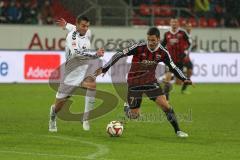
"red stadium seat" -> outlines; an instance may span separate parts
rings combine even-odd
[[[135,25],[148,25],[147,21],[139,18],[139,16],[138,18],[137,16],[132,19],[132,24]]]
[[[188,21],[184,18],[180,17],[179,20],[179,25],[181,26],[185,26],[187,22]]]
[[[165,16],[172,16],[173,15],[172,8],[172,7],[168,5],[164,5],[160,8],[163,8],[165,11]]]
[[[164,16],[172,16],[173,14],[171,6],[167,5],[161,5],[163,6],[159,6],[159,15]]]
[[[141,4],[140,7],[140,14],[143,16],[148,16],[152,14],[152,12],[153,10],[153,14],[156,16],[172,16],[173,14],[171,7],[172,6],[166,5],[160,5],[162,6],[156,5],[150,5],[150,6],[143,4]]]
[[[59,0],[55,0],[51,2],[53,3],[52,6],[54,15],[54,19],[59,19],[61,17],[65,19],[66,21],[67,19],[67,22],[74,24],[76,20],[76,17],[75,16],[70,10],[66,9],[66,8],[62,3],[61,4]]]
[[[202,27],[208,27],[208,23],[206,19],[207,18],[201,17],[199,20],[199,26]]]
[[[140,7],[140,13],[142,16],[146,16],[151,15],[151,8],[148,6],[144,4],[141,4]]]
[[[168,20],[164,19],[158,18],[160,19],[155,19],[154,24],[157,25],[161,26],[166,25],[167,25],[167,21]]]
[[[218,21],[215,19],[214,18],[210,18],[209,20],[208,18],[208,26],[211,27],[217,27],[218,25]]]
[[[189,18],[188,22],[189,21],[190,24],[191,22],[192,26],[193,27],[197,27],[198,25],[198,24],[195,18]]]
[[[159,5],[153,5],[152,7],[154,15],[157,16],[161,15],[161,7],[160,9]]]

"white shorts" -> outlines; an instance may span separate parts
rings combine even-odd
[[[72,95],[72,94],[76,88],[80,87],[81,84],[86,77],[93,76],[94,73],[96,69],[98,69],[101,65],[101,63],[96,63],[101,61],[97,60],[90,60],[92,61],[86,60],[82,60],[77,58],[73,58],[75,59],[71,60],[65,64],[64,75],[61,79],[57,94],[56,93],[56,98],[59,99],[65,98]]]

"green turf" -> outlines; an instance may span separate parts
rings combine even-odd
[[[221,160],[225,159],[240,160],[240,151],[239,153],[240,140],[239,136],[240,130],[240,84],[199,84],[194,88],[190,88],[192,95],[184,95],[180,94],[180,88],[175,86],[171,98],[171,103],[174,107],[180,121],[180,125],[183,130],[189,133],[190,137],[187,139],[180,139],[175,136],[171,127],[154,103],[145,98],[142,105],[143,119],[135,122],[131,121],[126,123],[123,136],[118,138],[111,138],[105,133],[105,127],[109,121],[123,118],[122,107],[122,100],[116,109],[110,113],[95,120],[91,121],[91,131],[83,132],[80,122],[67,122],[58,120],[58,126],[59,132],[55,134],[48,133],[48,121],[49,107],[53,100],[55,93],[46,85],[41,84],[37,85],[23,84],[0,84],[0,160],[42,160],[95,159],[118,160],[125,159],[129,160],[150,159],[155,160],[159,159],[188,160]],[[77,112],[82,110],[83,106],[83,99],[75,96],[72,111]],[[102,89],[111,93],[115,93],[111,85],[105,84],[99,84],[97,89]]]

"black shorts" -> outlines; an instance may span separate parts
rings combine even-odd
[[[142,100],[143,93],[145,93],[149,98],[151,100],[155,101],[158,96],[163,95],[164,95],[163,91],[159,84],[160,83],[150,83],[152,84],[147,84],[139,86],[129,86],[128,89],[128,103],[131,109],[140,108]]]

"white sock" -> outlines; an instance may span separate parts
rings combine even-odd
[[[96,90],[89,90],[88,88],[86,93],[85,100],[85,108],[84,112],[83,121],[87,121],[89,116],[89,111],[91,111],[94,107],[95,100]]]
[[[56,120],[56,114],[55,109],[55,105],[52,105],[51,107],[50,118],[52,121]]]

